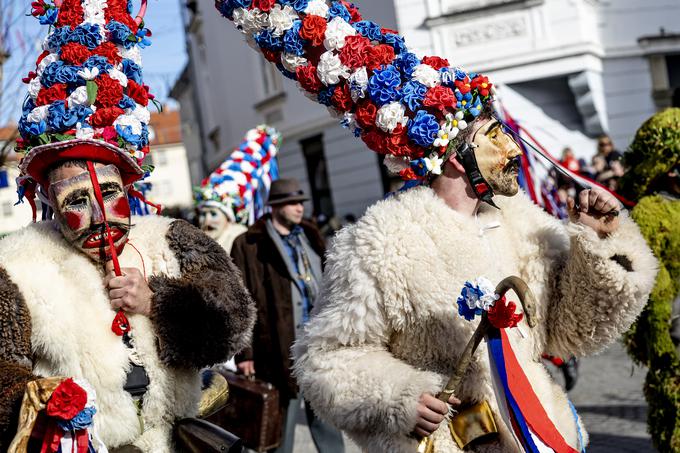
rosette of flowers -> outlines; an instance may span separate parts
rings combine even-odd
[[[50,26],[50,31],[42,45],[43,51],[37,59],[35,70],[22,80],[28,85],[28,95],[23,105],[23,112],[18,126],[21,137],[17,142],[17,150],[26,152],[36,146],[76,139],[90,139],[101,140],[126,151],[141,164],[149,149],[148,142],[149,102],[156,102],[143,81],[140,49],[149,45],[150,31],[132,18],[132,3],[125,0],[63,0],[59,1],[37,0],[32,3],[32,13],[42,24]]]
[[[491,325],[498,329],[515,327],[523,318],[523,313],[516,313],[516,303],[511,301],[507,301],[505,296],[501,297],[495,293],[495,289],[492,283],[484,277],[478,277],[474,282],[466,281],[459,297],[457,298],[458,310],[459,315],[469,321],[473,321],[476,317],[486,314]]]
[[[344,0],[216,0],[216,8],[244,33],[249,44],[257,49],[287,77],[294,80],[308,97],[330,108],[332,112],[342,117],[342,124],[363,140],[371,150],[389,156],[389,167],[405,180],[424,180],[428,175],[441,173],[442,158],[450,142],[472,120],[481,113],[483,106],[491,100],[492,86],[487,77],[450,66],[447,60],[436,56],[420,58],[408,50],[403,39],[398,33],[363,18],[355,5]]]
[[[278,167],[276,158],[280,144],[280,134],[273,128],[265,125],[261,125],[248,131],[245,136],[243,141],[215,171],[202,181],[201,186],[195,189],[195,200],[198,206],[205,205],[213,205],[223,210],[232,221],[246,225],[252,223],[263,214],[271,182],[278,178]]]

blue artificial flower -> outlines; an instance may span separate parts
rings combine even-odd
[[[432,115],[423,110],[419,110],[416,115],[410,123],[408,127],[408,135],[411,140],[418,145],[427,148],[431,146],[436,138],[439,130],[439,125],[435,116]]]
[[[88,58],[83,64],[83,68],[90,69],[97,67],[100,73],[107,73],[114,67],[108,62],[107,58],[99,55],[95,55]]]
[[[227,0],[220,2],[216,2],[216,6],[221,15],[225,17],[230,20],[233,20],[233,12],[235,8],[233,1]]]
[[[99,45],[101,40],[101,36],[99,30],[99,25],[95,24],[86,24],[88,23],[77,26],[73,31],[73,33],[70,39],[71,42],[76,42],[89,48],[90,49],[94,49]]]
[[[478,315],[482,315],[482,309],[478,308],[470,308],[462,297],[457,298],[458,307],[458,311],[459,315],[465,318],[466,320],[471,321]]]
[[[46,132],[47,128],[46,122],[42,120],[38,123],[28,122],[25,116],[20,119],[18,126],[19,131],[21,135],[24,139],[29,139],[34,136],[38,136]]]
[[[27,95],[22,106],[22,113],[23,115],[27,115],[36,107],[35,103],[31,97]]]
[[[283,44],[285,52],[294,54],[298,56],[303,56],[305,53],[304,46],[308,43],[304,39],[300,37],[299,32],[303,23],[299,20],[295,20],[291,28],[287,30],[283,37]]]
[[[452,69],[447,67],[444,67],[439,69],[440,76],[443,86],[446,86],[452,88],[455,86],[454,82],[456,78],[455,74]]]
[[[243,8],[247,9],[251,6],[252,0],[227,0],[227,2],[231,2],[235,9],[236,8]]]
[[[472,98],[472,94],[469,92],[465,94],[461,94],[460,90],[456,89],[455,94],[457,100],[456,109],[459,110],[467,110],[471,105]]]
[[[77,122],[85,124],[87,118],[94,113],[92,109],[85,105],[78,105],[71,108],[71,109],[77,117]]]
[[[309,1],[307,0],[280,0],[279,2],[282,6],[284,5],[288,5],[292,6],[295,11],[299,13],[305,11],[305,10],[308,6]]]
[[[426,86],[419,82],[412,80],[403,85],[401,92],[401,100],[412,112],[416,112],[420,108],[428,90]]]
[[[469,281],[466,281],[460,295],[457,299],[457,301],[459,308],[459,314],[469,321],[474,319],[475,316],[482,314],[483,310],[481,306],[480,299],[484,294],[478,286]]]
[[[397,56],[393,63],[398,69],[401,72],[403,81],[411,80],[414,68],[421,63],[421,60],[414,54],[410,52],[404,52]]]
[[[56,8],[49,8],[44,15],[38,17],[39,21],[41,25],[52,25],[56,23],[58,16],[58,9]]]
[[[132,0],[128,0],[127,3],[127,10],[129,14],[132,14],[133,10],[133,2]]]
[[[123,95],[123,97],[119,103],[118,106],[122,109],[133,109],[137,106],[134,100],[128,96],[127,95]]]
[[[455,76],[457,80],[464,80],[468,75],[465,71],[459,68],[455,68],[454,73],[455,71]]]
[[[376,23],[368,20],[364,20],[352,24],[356,31],[360,33],[363,36],[373,41],[380,41],[382,37],[382,31],[381,27]]]
[[[46,66],[41,78],[41,83],[48,88],[57,83],[63,83],[65,84],[77,82],[78,78],[77,72],[78,70],[76,67],[67,65],[62,61],[55,61]]]
[[[122,72],[126,75],[128,79],[132,80],[141,85],[143,84],[141,67],[133,61],[129,59],[122,59]]]
[[[469,106],[468,108],[468,112],[474,117],[475,117],[479,116],[482,110],[483,106],[479,96],[476,96],[473,101]]]
[[[48,107],[48,127],[54,131],[64,131],[73,128],[78,121],[78,115],[76,111],[71,109],[66,109],[65,102],[60,100],[53,103]]]
[[[349,23],[351,19],[351,15],[347,9],[343,4],[338,1],[334,1],[332,5],[329,9],[329,21],[336,17],[340,17],[344,20]]]
[[[80,412],[72,419],[67,421],[57,420],[57,424],[63,431],[70,432],[86,429],[92,425],[93,421],[93,417],[97,410],[93,407],[86,407]]]
[[[126,126],[116,125],[116,130],[121,138],[123,138],[127,142],[135,146],[139,146],[142,140],[142,136],[133,133],[131,126],[127,125]]]
[[[410,165],[412,169],[417,176],[423,177],[427,174],[428,170],[427,169],[427,165],[425,159],[421,158],[414,160],[410,162]]]
[[[51,35],[49,36],[48,41],[48,46],[53,49],[61,48],[65,44],[71,41],[71,37],[73,33],[69,26],[59,27],[55,28]]]
[[[404,38],[398,35],[391,33],[386,33],[382,38],[383,43],[387,44],[393,47],[397,55],[407,52],[407,49]]]
[[[395,100],[399,97],[399,92],[398,88],[401,82],[400,75],[397,69],[393,65],[388,65],[374,71],[373,75],[369,80],[368,87],[369,95],[371,98],[379,107]]]
[[[111,40],[112,41],[118,44],[123,45],[126,49],[130,49],[136,43],[136,39],[132,40],[130,38],[134,36],[130,28],[123,24],[115,20],[111,20],[106,26],[106,29],[110,32]]]
[[[260,47],[264,49],[268,49],[274,51],[279,51],[283,50],[283,41],[281,37],[275,37],[270,30],[264,30],[254,36],[255,40]]]
[[[149,36],[149,30],[147,29],[139,29],[136,35],[137,41],[137,45],[141,48],[143,49],[152,45],[151,41],[148,36]]]
[[[317,98],[318,102],[324,105],[328,106],[332,106],[331,100],[337,86],[338,85],[330,85],[332,86],[325,87],[320,90]]]
[[[276,65],[277,69],[280,71],[283,76],[288,78],[292,80],[297,80],[297,78],[296,74],[289,71],[279,62],[277,62]]]

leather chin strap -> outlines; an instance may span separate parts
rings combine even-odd
[[[466,174],[474,192],[480,200],[498,209],[500,209],[493,201],[494,192],[481,173],[478,166],[474,152],[475,145],[465,142],[457,148],[457,158],[465,170]]]

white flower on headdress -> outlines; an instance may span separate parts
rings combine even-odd
[[[131,60],[140,67],[142,64],[141,51],[139,46],[133,46],[129,49],[127,49],[122,46],[117,46],[119,52],[122,58]],[[122,64],[118,64],[121,66],[122,68]],[[117,69],[121,69],[119,66]]]
[[[452,130],[450,124],[446,123],[441,127],[433,144],[436,147],[447,147],[451,139],[455,137],[455,135],[452,136]],[[457,134],[457,129],[456,132]]]
[[[83,126],[83,124],[79,122],[76,126],[76,138],[81,139],[90,139],[94,138],[94,136],[95,132],[93,128],[88,126]]]
[[[136,135],[141,135],[142,131],[142,122],[133,115],[129,114],[125,114],[119,116],[113,123],[114,127],[117,126],[126,127],[124,126],[129,126],[132,133]]]
[[[390,174],[396,175],[401,171],[409,167],[410,163],[408,158],[404,156],[396,156],[389,154],[387,154],[384,159],[383,163],[387,169]]]
[[[269,14],[269,28],[271,31],[273,36],[278,37],[282,36],[286,31],[292,28],[294,21],[299,18],[295,11],[289,4],[282,7],[278,4],[275,4]]]
[[[68,98],[68,105],[70,106],[89,105],[88,98],[87,88],[84,86],[80,86],[71,93]]]
[[[87,81],[94,80],[99,74],[99,70],[96,66],[91,68],[84,68],[77,72],[77,74]]]
[[[500,298],[498,294],[495,293],[495,288],[493,284],[487,279],[483,277],[478,277],[476,280],[476,284],[481,294],[479,297],[479,302],[480,306],[483,310],[487,311],[494,306],[495,302]]]
[[[36,71],[36,72],[39,77],[41,76],[45,68],[50,64],[59,60],[59,56],[55,53],[50,53],[42,59]]]
[[[290,72],[295,73],[297,68],[300,66],[306,65],[308,60],[295,54],[291,53],[284,52],[281,56],[281,62],[284,68]]]
[[[348,23],[343,18],[336,16],[329,22],[325,33],[324,46],[329,50],[339,50],[345,46],[345,38],[348,36],[353,36],[357,34],[357,31]]]
[[[305,14],[310,15],[315,15],[320,16],[327,19],[329,8],[325,0],[311,0],[308,5],[304,12]]]
[[[367,90],[369,80],[368,79],[368,75],[366,67],[360,67],[359,69],[355,70],[352,74],[349,79],[350,89],[350,93],[352,98],[354,102],[357,102],[359,98],[364,98]]]
[[[430,66],[426,64],[420,64],[414,67],[413,74],[413,80],[421,83],[426,86],[431,88],[440,85],[441,81],[440,73],[436,70]]]
[[[39,123],[39,122],[47,119],[49,105],[44,105],[35,108],[31,111],[27,117],[27,121],[34,123]]]
[[[428,157],[424,159],[427,171],[435,175],[439,175],[442,171],[441,167],[444,161],[439,157],[437,153],[433,153]]]
[[[106,25],[106,21],[104,13],[104,8],[108,6],[106,0],[86,0],[83,5],[84,19],[84,23],[96,24],[102,26]]]
[[[459,111],[454,115],[450,114],[450,113],[446,115],[447,124],[450,125],[451,133],[451,139],[456,137],[460,131],[466,129],[468,125],[464,118],[464,111]]]
[[[117,69],[113,68],[109,70],[108,75],[113,79],[118,81],[122,87],[127,87],[128,83],[128,78],[124,73]]]
[[[132,116],[142,123],[147,124],[150,122],[150,113],[148,109],[140,104],[136,104],[135,109],[130,112]]]
[[[51,34],[48,34],[43,40],[41,47],[42,51],[56,51],[59,49],[51,47],[50,46],[51,39],[50,41]]]
[[[350,77],[350,69],[342,64],[339,57],[332,51],[327,51],[321,55],[319,63],[317,67],[317,71],[319,78],[323,84],[327,86],[339,83],[341,77],[346,79]]]
[[[258,33],[266,28],[269,24],[269,19],[267,14],[256,8],[249,10],[242,8],[238,8],[233,12],[234,22],[246,34],[250,35]]]
[[[398,124],[403,124],[409,119],[405,117],[405,107],[399,102],[392,102],[381,107],[378,111],[376,117],[376,125],[385,132],[391,133],[396,128]]]
[[[41,88],[42,88],[42,85],[39,78],[35,77],[29,82],[28,86],[28,90],[29,94],[34,101],[37,97]]]

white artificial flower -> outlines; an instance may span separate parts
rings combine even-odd
[[[447,123],[442,126],[438,132],[437,137],[433,144],[436,147],[447,147],[451,139],[456,136],[452,136],[452,130],[451,125]],[[458,132],[456,129],[456,134]]]
[[[426,64],[420,64],[414,67],[412,79],[416,81],[421,83],[426,86],[431,88],[440,85],[441,81],[440,73],[436,70],[430,66]]]
[[[43,51],[48,51],[53,52],[51,51],[56,51],[59,49],[50,47],[50,40],[51,34],[48,34],[43,40],[41,47]]]
[[[132,60],[136,64],[140,66],[142,65],[141,51],[139,46],[133,46],[129,49],[124,48],[123,46],[117,46],[119,52],[122,58]],[[122,67],[122,64],[119,65]]]
[[[295,73],[297,68],[300,66],[306,65],[308,60],[295,54],[291,53],[284,52],[281,56],[281,62],[284,68],[290,72]]]
[[[304,12],[305,14],[310,15],[315,15],[320,16],[327,19],[329,9],[328,5],[325,0],[311,0],[308,5]]]
[[[144,124],[148,124],[150,121],[150,113],[148,109],[140,104],[136,104],[136,108],[129,113],[139,121]]]
[[[27,117],[27,121],[34,123],[38,123],[47,119],[48,115],[48,111],[49,105],[44,105],[35,108],[31,111]]]
[[[460,130],[464,130],[468,125],[464,118],[464,114],[462,111],[458,111],[455,115],[448,114],[446,117],[451,129],[451,138],[456,137]]]
[[[76,138],[81,139],[90,139],[94,138],[95,132],[93,128],[87,126],[83,127],[82,123],[78,122],[76,126]]]
[[[343,18],[336,16],[329,22],[325,33],[324,46],[329,50],[339,50],[345,46],[345,38],[348,36],[353,36],[357,34],[357,31],[348,23]]]
[[[39,92],[42,87],[40,79],[36,77],[29,82],[28,86],[28,90],[29,94],[34,101],[38,96]]]
[[[381,107],[378,111],[376,117],[376,125],[382,130],[386,132],[391,133],[399,124],[403,124],[407,119],[405,116],[405,107],[399,102],[392,102]]]
[[[273,36],[278,37],[282,36],[286,31],[292,28],[294,22],[298,17],[297,13],[289,4],[282,7],[278,4],[275,4],[269,14],[269,28],[271,31]]]
[[[86,23],[96,24],[103,28],[106,23],[104,12],[104,8],[108,6],[106,1],[91,0],[87,0],[83,3],[84,21]]]
[[[45,68],[50,64],[59,60],[59,56],[55,53],[50,53],[42,59],[36,71],[36,72],[39,77],[41,76]]]
[[[495,302],[500,298],[495,292],[495,288],[491,282],[487,279],[483,277],[478,277],[475,282],[478,288],[482,294],[479,298],[479,307],[487,311],[494,306]]]
[[[442,171],[442,167],[443,161],[436,153],[432,153],[429,157],[425,158],[425,164],[428,171],[435,175],[440,175]]]
[[[68,98],[68,105],[71,106],[85,105],[89,105],[88,98],[87,88],[84,86],[80,86],[71,93]]]
[[[99,74],[99,68],[95,67],[90,68],[84,68],[77,72],[77,74],[87,81],[94,80]]]
[[[136,135],[141,135],[142,131],[142,124],[139,119],[137,119],[134,115],[130,114],[125,114],[119,116],[113,123],[114,127],[117,126],[125,127],[126,126],[130,126],[132,133]]]
[[[350,69],[342,64],[339,57],[332,51],[327,51],[321,55],[317,69],[318,76],[322,83],[327,86],[339,83],[341,78],[345,78],[346,79],[350,77]]]
[[[248,35],[252,35],[260,32],[268,27],[269,23],[268,15],[257,8],[250,10],[242,8],[234,9],[233,21],[242,31]]]
[[[359,98],[364,98],[365,96],[369,81],[366,67],[361,67],[353,72],[349,79],[350,89],[350,93],[352,98],[354,102],[358,102]]]
[[[384,157],[383,163],[387,169],[390,174],[395,175],[402,171],[410,166],[410,163],[407,157],[403,156],[396,156],[389,154]]]
[[[355,116],[353,113],[349,112],[344,112],[342,121],[341,123],[342,127],[346,128],[353,129],[353,127],[356,123]]]
[[[127,87],[128,83],[128,79],[126,75],[124,73],[117,69],[113,68],[114,69],[109,70],[108,75],[113,79],[118,81],[122,87]]]

